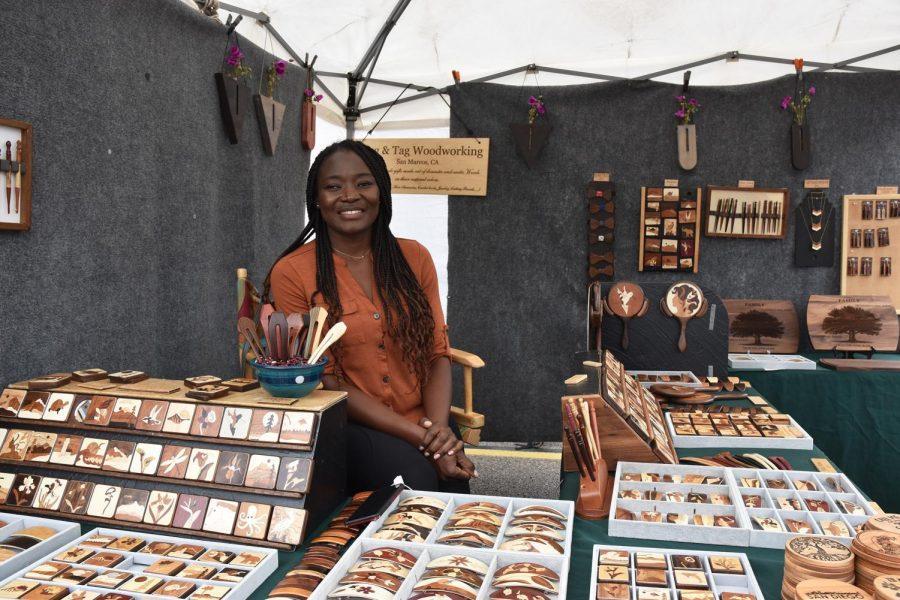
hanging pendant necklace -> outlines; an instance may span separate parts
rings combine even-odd
[[[824,207],[826,200],[825,192],[820,191],[810,192],[810,199],[811,211],[812,215],[818,217],[822,216]],[[820,201],[817,209],[814,200],[817,199]]]
[[[807,226],[807,232],[810,238],[811,246],[812,250],[817,252],[821,250],[823,246],[822,240],[823,241],[825,233],[833,209],[829,204],[829,209],[825,216],[824,222],[824,226],[819,223],[811,224],[807,218],[805,211],[801,211],[804,221]],[[821,231],[821,234],[817,240],[813,237],[812,230]]]
[[[342,251],[336,248],[333,248],[335,252],[343,256],[356,261],[361,261],[368,257],[371,251],[367,250],[363,255],[357,256],[352,255]]]

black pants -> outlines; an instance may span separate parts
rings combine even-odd
[[[469,482],[465,480],[441,480],[431,460],[427,458],[415,447],[403,440],[383,432],[350,422],[347,430],[348,450],[347,454],[348,468],[348,486],[351,494],[361,491],[378,489],[393,482],[396,475],[401,475],[406,485],[415,490],[470,494]],[[459,438],[460,435],[457,426],[451,419],[450,427]]]

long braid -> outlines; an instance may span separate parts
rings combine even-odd
[[[372,249],[376,290],[385,308],[385,317],[389,335],[399,340],[407,365],[423,387],[427,382],[434,339],[434,319],[429,302],[389,226],[392,216],[391,180],[384,160],[377,152],[361,142],[350,140],[343,140],[327,147],[319,154],[309,170],[306,203],[308,222],[298,238],[276,259],[275,263],[307,242],[314,234],[316,239],[317,289],[311,297],[310,302],[320,293],[330,308],[329,324],[337,322],[343,314],[335,276],[333,254],[327,226],[321,216],[317,204],[319,170],[324,161],[338,151],[351,151],[361,158],[373,175],[380,194],[379,214],[373,226]],[[340,349],[338,344],[334,352],[337,373],[340,373]],[[264,299],[269,297],[271,270],[265,280]]]

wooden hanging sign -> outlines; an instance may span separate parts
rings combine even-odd
[[[420,194],[478,196],[486,196],[490,138],[373,138],[364,142],[377,151],[384,159],[391,177],[393,194]]]
[[[738,188],[747,189],[751,189],[755,187],[755,181],[753,180],[739,180],[738,183]]]
[[[664,187],[678,187],[679,183],[679,179],[665,179],[664,182]]]
[[[830,179],[808,179],[804,181],[804,189],[826,189],[830,188]]]
[[[897,186],[876,186],[876,194],[896,194],[900,193],[900,188]]]
[[[610,182],[610,173],[603,172],[593,173],[593,181],[598,182]]]

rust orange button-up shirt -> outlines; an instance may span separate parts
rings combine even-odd
[[[347,326],[347,331],[341,339],[341,370],[346,381],[410,421],[417,422],[424,414],[421,389],[415,375],[403,359],[403,352],[399,342],[388,334],[383,306],[376,292],[374,300],[370,300],[349,270],[346,259],[337,253],[333,253],[338,292],[343,310],[342,320]],[[314,305],[309,305],[316,289],[316,260],[315,241],[311,241],[279,261],[274,267],[271,277],[271,294],[276,308],[286,313],[299,312],[308,313],[312,306],[322,306],[330,311],[321,294],[315,294]],[[414,240],[398,239],[400,248],[423,289],[431,307],[435,325],[432,360],[442,356],[449,356],[449,344],[446,325],[440,301],[436,270],[432,259],[426,248]],[[326,373],[334,374],[334,357],[329,350]]]

